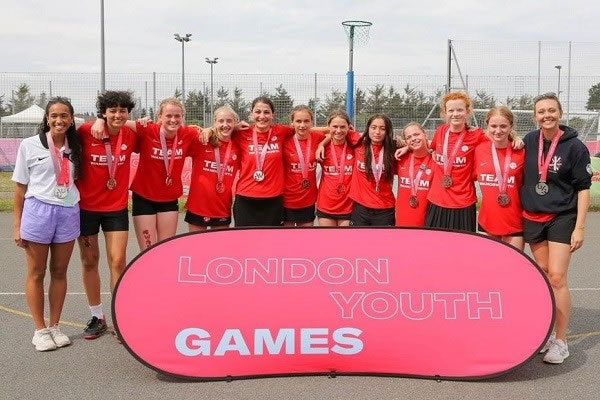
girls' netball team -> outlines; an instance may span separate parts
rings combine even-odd
[[[72,104],[62,97],[48,102],[38,135],[22,140],[12,178],[16,182],[14,235],[17,245],[25,249],[27,266],[26,295],[36,329],[31,343],[41,352],[68,345],[71,341],[57,327],[66,293],[66,271],[76,238],[80,249],[83,279],[91,315],[83,336],[87,339],[99,338],[107,328],[100,297],[98,232],[103,229],[112,290],[125,266],[129,224],[127,208],[128,191],[132,190],[134,231],[141,250],[176,233],[179,196],[183,195],[181,176],[185,157],[190,156],[193,166],[185,219],[190,232],[229,227],[233,219],[235,226],[312,226],[316,215],[320,226],[407,226],[483,232],[522,250],[528,242],[537,263],[546,273],[553,288],[557,311],[555,331],[544,348],[546,363],[561,363],[569,354],[565,338],[571,308],[566,276],[571,254],[582,245],[592,175],[589,152],[573,129],[559,124],[563,112],[555,94],[546,94],[534,99],[534,120],[540,128],[519,139],[513,130],[514,118],[508,107],[491,108],[486,117],[487,132],[468,126],[473,104],[464,92],[447,93],[440,102],[444,123],[437,128],[430,144],[423,127],[413,121],[402,129],[403,148],[396,150],[391,119],[382,113],[371,116],[363,133],[354,132],[347,114],[337,110],[329,116],[326,127],[314,127],[314,116],[307,106],[296,106],[290,114],[290,126],[274,124],[275,108],[270,98],[257,97],[251,105],[251,125],[241,122],[232,108],[222,107],[215,110],[213,127],[203,129],[184,125],[185,109],[176,98],[161,101],[156,122],[128,120],[134,103],[127,92],[108,91],[97,98],[98,121],[75,128]],[[44,277],[50,252],[49,323],[44,320]],[[139,163],[133,183],[129,186],[130,153],[139,152]],[[481,186],[482,200],[477,219],[475,181]],[[316,172],[318,163],[323,171],[319,182]],[[394,174],[398,183],[394,195]]]

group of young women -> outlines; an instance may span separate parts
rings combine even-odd
[[[98,120],[75,129],[72,108],[67,99],[55,98],[48,105],[38,135],[22,141],[12,179],[18,184],[15,193],[15,241],[25,249],[28,268],[26,291],[36,330],[32,342],[40,352],[69,344],[69,340],[57,326],[66,290],[65,272],[76,238],[79,242],[83,279],[92,316],[83,337],[93,340],[107,330],[100,297],[98,233],[101,226],[104,232],[112,290],[124,267],[128,228],[128,188],[132,191],[133,222],[140,250],[175,234],[177,226],[178,200],[182,193],[181,176],[185,157],[192,157],[193,165],[185,219],[191,231],[229,227],[233,218],[235,226],[312,226],[316,214],[319,226],[411,226],[485,232],[522,250],[528,242],[536,260],[548,275],[555,294],[557,313],[555,334],[549,339],[545,361],[560,364],[568,355],[566,331],[571,307],[566,275],[571,253],[581,246],[591,183],[590,156],[573,129],[559,124],[562,112],[559,100],[551,93],[535,99],[534,118],[540,128],[519,139],[513,129],[514,117],[507,107],[492,108],[486,117],[487,132],[468,126],[473,104],[465,93],[448,93],[441,101],[441,114],[446,122],[437,128],[430,144],[424,129],[414,121],[402,129],[403,146],[397,150],[391,119],[381,113],[370,117],[364,133],[354,132],[349,118],[342,110],[331,113],[325,127],[314,127],[314,117],[308,106],[295,106],[290,115],[291,125],[274,125],[275,107],[267,97],[256,98],[251,105],[251,125],[241,121],[230,107],[216,109],[212,128],[184,126],[185,107],[175,98],[167,98],[160,103],[156,123],[127,119],[134,103],[126,92],[106,92],[98,97]],[[43,281],[50,250],[50,325],[43,319]],[[135,178],[129,188],[130,153],[139,152],[139,163]],[[483,198],[477,220],[475,182],[479,182]],[[317,167],[320,163],[322,174],[317,183]],[[398,183],[394,194],[394,175]]]

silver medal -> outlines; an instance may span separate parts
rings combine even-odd
[[[62,199],[66,198],[68,194],[68,189],[66,186],[58,185],[55,187],[54,194],[57,198]]]
[[[537,194],[541,196],[545,196],[549,191],[549,189],[548,185],[544,182],[538,182],[535,187],[535,190]]]
[[[256,182],[262,182],[265,178],[265,176],[263,172],[264,171],[258,170],[254,172],[253,177]]]

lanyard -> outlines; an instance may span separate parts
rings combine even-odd
[[[308,178],[308,169],[310,161],[310,158],[312,139],[310,132],[307,139],[306,155],[303,154],[298,138],[295,134],[293,138],[298,157],[302,176],[303,180]]]
[[[422,175],[426,169],[426,163],[424,160],[419,167],[419,170],[415,178],[414,175],[414,153],[411,152],[409,163],[409,173],[411,193],[412,196],[416,196],[420,180]]]
[[[224,160],[222,166],[220,160],[220,147],[214,148],[215,162],[216,163],[217,177],[218,183],[223,182],[227,166],[229,162],[231,155],[232,143],[233,142],[229,141],[226,150]]]
[[[549,149],[545,159],[543,159],[543,151],[544,143],[543,134],[541,129],[539,135],[538,158],[538,169],[540,176],[539,182],[546,182],[548,173],[548,169],[553,156],[560,138],[564,132],[560,131],[553,138]]]
[[[171,177],[174,165],[176,151],[177,147],[178,135],[176,134],[173,141],[170,158],[169,157],[166,142],[166,137],[164,131],[161,126],[159,135],[160,137],[160,141],[163,159],[167,177],[167,181]]]
[[[259,157],[258,144],[258,136],[254,127],[253,129],[252,136],[253,146],[254,144],[255,163],[256,171],[262,171],[264,164],[272,132],[272,129],[269,130],[266,142],[264,144]]]
[[[62,156],[60,150],[55,147],[54,142],[52,136],[50,132],[46,132],[46,137],[50,152],[50,156],[52,161],[57,185],[64,186],[69,186],[69,158],[70,150],[67,137],[65,135],[64,144],[64,150]]]
[[[443,165],[444,175],[450,175],[451,170],[455,159],[459,149],[464,139],[466,133],[465,129],[459,136],[451,152],[451,158],[448,157],[448,152],[450,131],[449,127],[445,134],[443,146]]]
[[[384,150],[383,146],[381,147],[377,163],[375,163],[375,155],[373,145],[371,145],[371,154],[372,152],[371,166],[376,183],[376,189],[378,192],[379,184],[383,171],[383,162]]]
[[[510,144],[507,146],[504,161],[504,172],[501,171],[500,164],[496,147],[492,141],[491,146],[492,157],[498,183],[499,190],[501,193],[506,192],[506,189],[508,181],[508,176],[511,159],[512,152],[512,148]]]
[[[122,151],[121,146],[122,145],[123,133],[122,128],[119,132],[116,146],[114,160],[113,159],[109,136],[105,135],[102,140],[104,144],[107,157],[107,166],[109,174],[109,180],[114,180],[120,156]]]
[[[345,141],[340,160],[338,160],[335,147],[332,140],[330,143],[330,150],[333,156],[333,161],[335,166],[338,173],[338,182],[339,184],[343,183],[344,179],[345,169],[346,157],[347,143]]]

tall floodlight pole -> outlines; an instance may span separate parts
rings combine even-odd
[[[104,93],[106,89],[105,84],[105,48],[104,25],[104,0],[100,0],[100,20],[101,30],[100,34],[101,40],[101,76],[100,89],[101,93]]]
[[[561,71],[562,66],[560,65],[556,65],[555,67],[558,71],[558,82],[557,93],[557,97],[560,98],[560,93],[561,93],[560,89]]]
[[[205,58],[206,62],[211,65],[210,66],[210,87],[211,95],[210,114],[210,120],[211,122],[214,118],[214,86],[213,73],[213,69],[214,65],[218,62],[218,57],[216,57],[212,59],[208,58]]]
[[[191,39],[189,38],[193,35],[186,32],[185,36],[180,36],[178,33],[174,34],[174,39],[180,42],[181,42],[182,48],[182,101],[185,105],[185,58],[184,54],[185,54],[184,48],[185,42],[189,42]]]
[[[371,22],[363,21],[344,21],[342,24],[348,37],[349,49],[349,68],[347,74],[346,106],[346,111],[351,121],[354,121],[354,81],[353,60],[354,44],[361,45],[366,44],[369,38],[369,29],[372,24]]]

